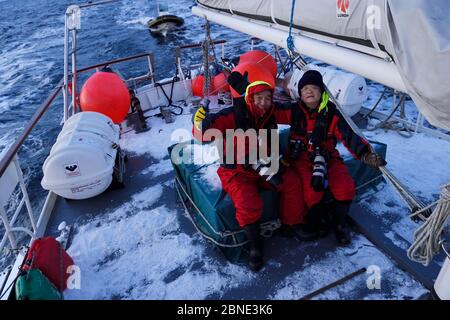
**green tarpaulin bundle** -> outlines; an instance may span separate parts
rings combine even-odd
[[[202,147],[199,142],[193,140],[174,145],[169,148],[172,163],[176,173],[176,185],[181,198],[186,203],[190,202],[192,209],[188,210],[191,218],[199,231],[204,236],[213,243],[223,252],[227,259],[234,263],[245,263],[247,259],[247,250],[246,246],[247,240],[235,217],[235,209],[230,197],[220,188],[220,182],[218,176],[216,185],[212,185],[206,176],[207,172],[215,171],[218,167],[218,161],[200,161],[194,158],[199,156],[193,151]],[[359,194],[376,185],[382,180],[381,172],[370,168],[348,155],[343,155],[344,161],[356,183]],[[262,227],[268,237],[272,231],[279,226],[278,217],[278,194],[270,190],[260,190],[264,203],[264,210],[262,218]],[[287,149],[289,130],[281,130],[280,135],[281,152]],[[386,155],[386,145],[378,142],[371,142],[375,151],[384,156]]]

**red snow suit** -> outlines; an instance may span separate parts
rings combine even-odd
[[[240,164],[228,165],[230,164],[224,164],[219,167],[217,172],[222,183],[223,188],[229,195],[233,202],[236,209],[236,219],[241,227],[258,221],[261,217],[263,209],[263,203],[257,188],[271,188],[270,184],[263,179],[257,172],[247,166]],[[226,142],[225,130],[241,128],[245,130],[248,128],[261,129],[276,129],[276,124],[275,119],[280,117],[286,120],[284,116],[276,114],[286,112],[274,106],[267,113],[259,123],[256,123],[248,109],[244,106],[245,112],[243,115],[239,114],[236,103],[239,99],[235,99],[235,107],[226,108],[215,114],[208,114],[202,126],[202,133],[193,127],[194,136],[201,141],[205,141],[203,134],[207,129],[216,129],[223,133],[224,141],[224,155]],[[292,168],[285,168],[282,176],[283,182],[278,186],[277,190],[280,194],[280,218],[283,224],[292,225],[303,222],[303,218],[306,213],[306,208],[304,205],[300,179]],[[232,141],[235,148],[236,148],[236,141]]]
[[[352,200],[355,194],[355,185],[353,180],[336,147],[337,141],[341,141],[343,144],[356,159],[360,159],[362,155],[371,150],[370,144],[364,139],[355,134],[355,133],[344,119],[333,103],[328,101],[328,110],[326,136],[320,147],[325,152],[327,160],[328,180],[329,188],[335,199],[341,201]],[[323,192],[315,192],[311,186],[311,181],[313,169],[313,161],[311,155],[312,150],[309,147],[317,116],[317,110],[310,110],[301,102],[291,105],[292,109],[291,112],[284,112],[281,119],[277,119],[277,123],[286,123],[288,118],[291,125],[291,138],[300,139],[309,150],[302,152],[298,160],[294,161],[292,165],[302,180],[302,187],[306,206],[310,208],[321,200],[323,196]]]

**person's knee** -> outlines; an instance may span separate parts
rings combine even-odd
[[[240,226],[242,227],[246,225],[254,223],[261,219],[263,210],[261,205],[260,209],[251,208],[251,209],[236,208],[236,218]]]
[[[323,192],[317,192],[312,189],[313,188],[309,188],[304,191],[304,199],[305,205],[309,208],[310,208],[317,204],[322,200],[323,196]]]
[[[302,186],[301,181],[299,177],[294,171],[290,170],[286,172],[282,175],[283,182],[281,186],[280,191],[301,192],[302,192]]]
[[[353,179],[349,178],[351,179],[343,179],[336,183],[330,184],[331,193],[332,193],[334,198],[339,201],[350,201],[354,198],[356,193],[355,186]]]

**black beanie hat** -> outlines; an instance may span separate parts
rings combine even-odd
[[[312,84],[317,86],[320,87],[320,88],[323,93],[324,89],[324,85],[322,76],[320,72],[316,70],[308,70],[308,71],[304,73],[298,84],[298,93],[300,97],[301,95],[301,90],[304,86]]]

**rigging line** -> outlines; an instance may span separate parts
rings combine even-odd
[[[291,10],[290,19],[289,34],[287,40],[287,46],[290,51],[292,51],[296,48],[295,47],[292,35],[293,21],[294,12],[295,4],[295,0],[292,0]]]
[[[389,88],[385,86],[383,91],[379,98],[372,108],[367,114],[363,116],[363,119],[365,119],[367,118],[374,112],[378,105],[384,97],[384,96],[388,89]]]
[[[412,260],[420,263],[427,267],[433,258],[440,250],[444,242],[441,238],[446,224],[450,217],[450,184],[448,184],[444,186],[443,185],[441,194],[436,206],[432,214],[414,233],[414,240],[407,252],[408,258]],[[446,253],[445,247],[443,247]]]

